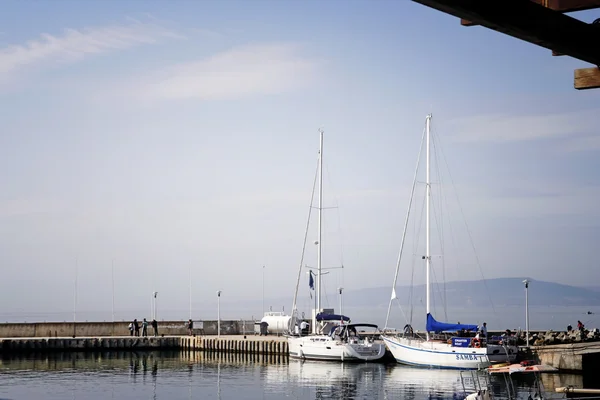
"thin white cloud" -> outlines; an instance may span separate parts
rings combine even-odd
[[[222,205],[233,206],[237,207],[242,205],[247,206],[252,206],[272,204],[277,204],[287,206],[304,206],[308,207],[310,202],[310,187],[303,190],[282,190],[260,191],[244,193],[237,193],[233,195],[214,198],[215,204]],[[324,207],[332,207],[336,206],[338,201],[342,202],[354,199],[395,199],[409,192],[395,189],[371,189],[343,190],[330,195],[329,199]]]
[[[576,152],[583,151],[596,151],[600,150],[600,136],[596,135],[594,136],[582,136],[574,138],[568,141],[562,148],[563,150]]]
[[[223,33],[215,31],[209,29],[195,28],[191,28],[190,31],[192,34],[197,35],[201,37],[212,39],[221,39],[225,37]]]
[[[496,218],[508,218],[512,219],[538,217],[582,216],[586,220],[591,221],[597,219],[600,215],[596,200],[600,195],[600,186],[593,183],[587,184],[579,184],[554,180],[538,182],[525,179],[513,179],[506,183],[474,187],[462,187],[460,200],[464,210],[471,214],[476,214],[480,216],[490,215]]]
[[[154,23],[144,23],[135,21],[127,25],[90,28],[80,30],[72,29],[66,29],[61,35],[41,34],[40,38],[32,40],[20,45],[11,45],[0,49],[0,82],[8,80],[11,76],[24,68],[36,66],[40,67],[55,63],[78,61],[89,55],[94,55],[131,48],[140,45],[157,43],[160,39],[181,37],[175,33]]]
[[[260,94],[276,94],[304,86],[312,80],[318,67],[318,61],[301,55],[299,46],[292,44],[267,44],[246,46],[232,49],[212,56],[202,60],[179,64],[153,74],[129,89],[131,93],[146,101],[159,100],[194,99],[206,100],[223,99],[233,99]]]
[[[553,113],[530,115],[484,115],[455,119],[449,122],[449,127],[454,133],[453,139],[458,142],[493,142],[500,143],[571,137],[596,131],[600,109],[580,111],[563,113]]]

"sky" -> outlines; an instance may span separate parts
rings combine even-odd
[[[572,70],[590,65],[568,57],[552,57],[550,51],[481,27],[462,27],[456,18],[410,1],[144,1],[5,1],[0,18],[0,259],[4,275],[0,281],[0,318],[91,318],[109,318],[113,309],[120,320],[150,310],[152,292],[157,291],[160,316],[187,319],[191,303],[195,318],[216,318],[216,290],[222,290],[223,318],[243,318],[235,304],[288,296],[290,309],[296,283],[318,154],[319,128],[324,129],[324,209],[323,268],[333,268],[323,277],[325,290],[333,294],[337,288],[391,287],[425,118],[431,112],[433,130],[451,175],[433,185],[434,195],[440,187],[455,187],[458,209],[451,218],[464,228],[462,244],[477,257],[463,263],[450,256],[443,278],[453,280],[522,276],[580,286],[594,284],[600,277],[595,249],[600,228],[598,201],[600,193],[598,119],[600,115],[600,91],[574,91]],[[304,264],[316,269],[316,226],[312,218]],[[597,10],[574,15],[588,22],[598,17]],[[307,298],[307,277],[302,270],[301,295]],[[398,284],[409,281],[404,267]],[[252,308],[253,316],[262,313],[262,305]]]

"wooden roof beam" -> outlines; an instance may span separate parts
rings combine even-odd
[[[556,11],[563,12],[571,12],[582,11],[591,9],[600,8],[600,0],[530,0]]]
[[[562,13],[571,12],[582,11],[592,9],[600,8],[600,0],[529,0],[532,2]],[[461,19],[461,25],[466,26],[472,26],[479,25],[471,21],[465,19]]]
[[[419,3],[449,14],[472,21],[486,27],[517,38],[596,65],[600,65],[600,30],[598,26],[594,26],[529,1],[517,0],[500,0],[496,1],[488,0],[412,0]]]
[[[591,68],[578,69],[574,71],[574,85],[575,89],[581,90],[588,89],[600,88],[600,68],[595,67]]]

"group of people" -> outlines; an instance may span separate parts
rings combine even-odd
[[[129,324],[128,328],[130,332],[130,336],[140,336],[140,326],[141,328],[141,336],[146,337],[148,336],[148,326],[149,324],[145,317],[141,323],[141,324],[135,319]],[[158,323],[154,318],[150,324],[154,331],[154,337],[158,336]]]
[[[486,340],[487,342],[488,336],[487,324],[485,321],[482,326],[478,328],[475,337],[477,339]],[[472,335],[463,328],[456,332],[456,336],[459,337],[469,337]],[[406,334],[406,329],[408,325],[406,326],[405,327],[405,332]],[[410,327],[410,328],[412,332],[412,327]],[[460,325],[460,322],[457,323]]]
[[[582,322],[578,320],[577,329],[578,330],[583,334],[584,332],[585,326]],[[567,326],[567,331],[569,332],[573,330],[572,326],[570,325]]]

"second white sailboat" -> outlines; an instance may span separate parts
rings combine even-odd
[[[290,357],[304,359],[340,361],[373,361],[381,359],[385,354],[385,344],[373,340],[374,335],[367,335],[366,331],[377,331],[377,326],[372,324],[351,324],[349,318],[343,315],[334,314],[334,309],[323,309],[321,300],[322,282],[322,227],[323,193],[323,131],[320,129],[320,143],[318,169],[319,173],[318,198],[318,223],[317,254],[316,290],[316,307],[312,313],[312,329],[310,334],[303,334],[302,329],[295,329],[299,322],[297,306],[297,293],[303,265],[301,260],[291,317],[288,341]]]

